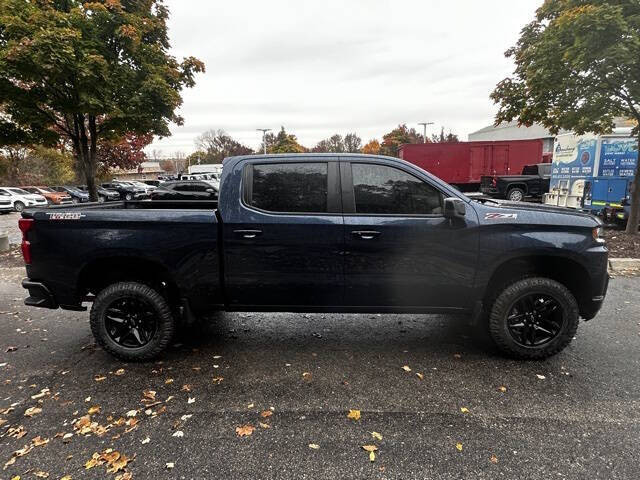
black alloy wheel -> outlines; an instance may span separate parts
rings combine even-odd
[[[176,325],[174,317],[166,298],[149,285],[136,282],[117,282],[106,287],[97,294],[90,312],[90,323],[92,332],[98,344],[108,352],[124,361],[149,361],[161,355],[171,343]]]
[[[524,295],[515,301],[509,312],[507,320],[507,328],[514,340],[520,345],[526,347],[532,347],[544,345],[556,338],[564,326],[565,316],[562,307],[557,300],[546,294],[530,293]]]
[[[151,341],[156,333],[158,325],[157,316],[153,308],[148,303],[141,299],[140,298],[120,298],[111,303],[105,310],[105,327],[110,338],[119,345],[126,348],[138,348],[143,347]]]
[[[488,300],[488,321],[489,333],[495,344],[502,353],[514,358],[532,360],[539,360],[547,358],[560,352],[570,344],[576,333],[579,323],[579,306],[572,292],[564,285],[553,279],[544,277],[525,277],[492,292],[495,297]]]

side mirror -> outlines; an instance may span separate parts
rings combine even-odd
[[[450,197],[444,199],[444,217],[449,219],[460,218],[464,217],[466,211],[465,202],[460,199],[456,197]]]

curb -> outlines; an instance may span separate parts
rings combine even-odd
[[[640,259],[636,258],[609,258],[609,268],[611,272],[630,273],[640,271]]]

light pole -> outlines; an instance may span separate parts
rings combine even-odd
[[[423,139],[423,143],[426,143],[426,129],[427,125],[432,125],[435,123],[431,122],[419,122],[418,124],[423,126],[423,133],[424,131]]]
[[[271,129],[265,129],[259,128],[255,130],[257,131],[261,131],[263,133],[262,137],[264,153],[265,154],[267,153],[266,150],[265,136],[268,131],[271,131]]]

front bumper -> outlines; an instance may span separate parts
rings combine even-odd
[[[22,286],[29,291],[29,296],[24,300],[25,305],[44,308],[57,309],[59,306],[52,293],[43,283],[31,281],[30,279],[23,279]]]

